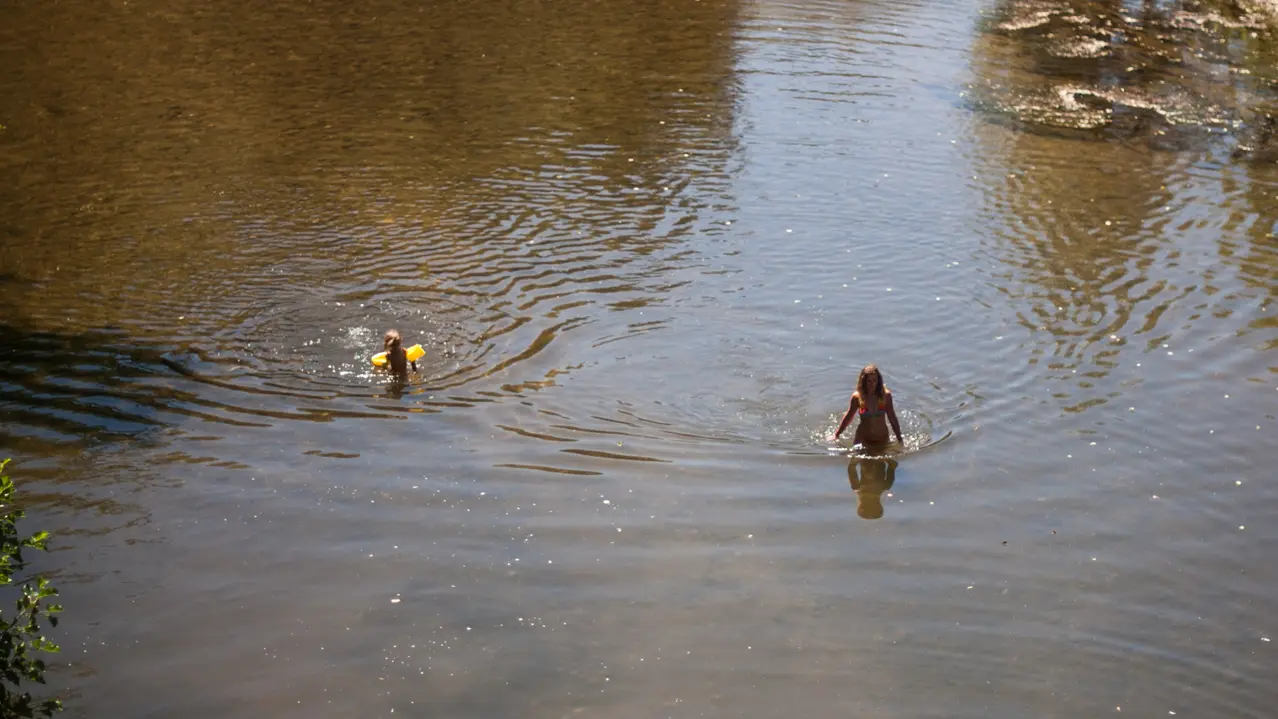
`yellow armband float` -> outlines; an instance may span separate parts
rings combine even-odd
[[[420,344],[416,344],[406,349],[406,356],[408,361],[414,362],[424,356],[425,352]],[[387,362],[387,352],[382,352],[372,356],[371,361],[374,366],[381,367],[386,366]]]

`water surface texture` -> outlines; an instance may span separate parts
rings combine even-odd
[[[1269,716],[1278,697],[1278,561],[1278,449],[1277,45],[1266,25],[1221,3],[668,0],[405,2],[107,0],[96,3],[9,3],[0,18],[0,450],[30,501],[29,522],[57,534],[41,564],[63,591],[62,655],[48,677],[74,717],[916,717]],[[856,458],[830,439],[861,366],[878,363],[899,406],[908,451],[890,460]],[[373,371],[368,361],[391,326],[428,352],[405,382]]]

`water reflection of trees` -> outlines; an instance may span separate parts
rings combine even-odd
[[[1239,278],[1250,288],[1264,296],[1264,313],[1252,320],[1247,329],[1257,335],[1257,344],[1267,350],[1278,350],[1278,165],[1272,164],[1250,163],[1244,166],[1245,179],[1241,194],[1245,203],[1243,207],[1250,211],[1244,237],[1239,239],[1234,236],[1223,237],[1218,245],[1222,261],[1237,265]],[[1271,366],[1271,371],[1278,372],[1277,364]]]
[[[985,109],[1020,128],[1134,139],[1155,148],[1181,148],[1214,132],[1265,127],[1271,103],[1271,85],[1278,73],[1273,66],[1265,18],[1246,13],[1227,2],[1121,2],[1113,0],[1005,0],[998,4],[979,37],[976,55],[989,74],[982,74],[976,96]]]
[[[1053,391],[1072,410],[1104,402],[1117,388],[1104,382],[1124,344],[1135,339],[1152,348],[1167,340],[1171,331],[1164,317],[1176,302],[1196,292],[1205,305],[1213,282],[1231,284],[1225,274],[1234,270],[1246,283],[1273,269],[1271,185],[1256,176],[1269,171],[1258,160],[1267,150],[1274,69],[1261,26],[1253,19],[1225,7],[1177,3],[1073,2],[1001,2],[983,29],[974,48],[975,103],[989,123],[977,126],[977,158],[986,193],[992,249],[1004,270],[996,270],[994,285],[1011,299],[1021,325],[1051,337],[1033,344],[1034,363],[1045,363],[1050,375],[1073,386]],[[1214,197],[1202,197],[1203,156],[1242,163],[1250,187],[1207,188]],[[1228,257],[1223,267],[1183,268],[1175,237],[1198,238]],[[1225,205],[1225,214],[1252,215],[1250,228],[1226,226],[1224,233],[1212,233],[1204,200]]]
[[[621,1],[569,5],[519,0],[421,5],[390,0],[364,4],[241,1],[204,6],[105,4],[88,8],[16,6],[7,10],[0,51],[8,70],[0,79],[4,133],[0,166],[13,181],[0,188],[4,265],[19,281],[46,282],[55,292],[9,299],[22,314],[97,324],[129,313],[146,325],[154,303],[178,292],[216,303],[270,269],[277,292],[292,268],[310,284],[344,273],[347,284],[414,263],[416,276],[434,274],[464,249],[366,263],[369,244],[337,241],[394,218],[430,229],[450,210],[452,230],[423,238],[436,243],[484,225],[521,246],[519,225],[576,203],[577,232],[611,222],[631,227],[675,226],[693,201],[679,190],[694,176],[713,177],[727,155],[731,124],[732,31],[738,5],[730,0],[693,3]],[[403,228],[384,228],[399,243]],[[453,275],[475,270],[463,261]],[[624,243],[627,252],[652,250]]]

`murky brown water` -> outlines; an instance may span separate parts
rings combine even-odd
[[[120,0],[88,6],[23,3],[2,10],[0,94],[0,446],[58,549],[41,560],[64,592],[63,660],[49,679],[66,693],[71,717],[611,716],[1077,717],[1106,714],[1267,717],[1278,695],[1275,431],[1278,408],[1278,139],[1272,137],[1278,71],[1273,34],[1222,6],[1163,3],[680,2],[220,3],[209,8]],[[897,397],[910,451],[889,463],[831,453],[829,439],[859,366],[877,361]],[[406,384],[370,372],[366,360],[392,325],[429,352]]]

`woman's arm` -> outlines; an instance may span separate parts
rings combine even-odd
[[[851,398],[848,410],[843,417],[833,439],[837,440],[841,434],[847,427],[855,415],[859,405],[859,398],[858,394],[854,393]]]
[[[904,444],[898,419],[895,412],[892,396],[890,391],[885,391],[886,399],[886,410],[891,426],[895,433],[898,443]]]

